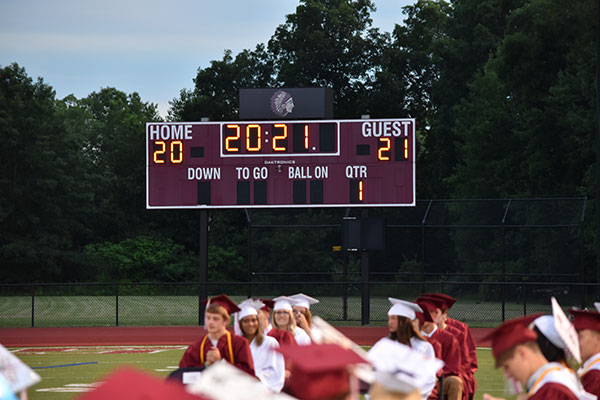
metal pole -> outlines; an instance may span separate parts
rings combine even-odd
[[[244,209],[246,215],[247,221],[248,230],[247,239],[247,274],[248,290],[247,297],[250,298],[252,297],[252,270],[251,265],[252,247],[251,242],[252,244],[252,224],[248,210],[249,209]]]
[[[115,284],[115,323],[118,328],[119,325],[119,284]]]
[[[597,11],[596,42],[596,189],[596,200],[595,198],[596,212],[596,282],[600,284],[600,64],[600,6],[596,3]],[[596,297],[598,297],[600,293],[598,291],[599,286],[597,284],[596,289]]]
[[[208,210],[200,210],[200,217],[199,262],[199,299],[198,322],[199,326],[204,324],[204,310],[203,301],[208,298],[208,292],[207,288],[208,280],[208,218],[209,220]]]
[[[362,235],[362,228],[361,230],[360,240],[361,244],[361,312],[361,321],[362,325],[368,325],[370,318],[370,304],[369,281],[369,257],[368,250],[362,248],[364,241]],[[361,216],[361,224],[368,216],[368,209],[363,209]]]
[[[35,286],[32,286],[31,299],[31,326],[32,328],[35,327],[35,317],[34,319],[35,311]]]

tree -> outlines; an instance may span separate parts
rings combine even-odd
[[[53,89],[40,78],[34,83],[21,66],[13,64],[0,70],[0,132],[4,140],[0,150],[0,157],[4,165],[0,172],[0,230],[0,258],[3,264],[4,282],[50,280],[59,276],[64,263],[69,257],[79,241],[79,237],[87,235],[88,230],[82,217],[82,204],[88,200],[85,181],[82,174],[84,169],[80,151],[82,144],[81,138],[66,129],[58,113]]]
[[[302,0],[295,13],[286,16],[286,23],[279,26],[270,40],[268,47],[273,56],[277,82],[280,86],[295,87],[333,87],[336,98],[336,116],[342,118],[356,118],[365,112],[368,78],[374,71],[374,58],[377,53],[381,37],[376,29],[369,29],[371,25],[370,12],[375,9],[371,0]]]

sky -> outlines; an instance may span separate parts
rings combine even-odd
[[[166,116],[170,100],[177,98],[182,89],[191,89],[198,68],[210,67],[210,61],[222,59],[225,49],[230,49],[234,56],[244,49],[254,49],[258,43],[267,43],[278,25],[285,23],[285,16],[295,12],[298,0],[65,0],[0,0],[0,68],[15,62],[25,68],[27,75],[35,80],[39,76],[56,91],[56,97],[61,99],[70,94],[82,98],[105,87],[113,87],[126,93],[138,92],[143,101],[157,104],[161,116]],[[391,32],[395,24],[403,21],[402,8],[415,0],[373,0],[377,10],[372,16],[374,26],[385,32]]]

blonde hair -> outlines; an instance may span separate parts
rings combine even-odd
[[[206,308],[205,312],[207,313],[218,314],[222,316],[226,322],[226,324],[229,324],[230,320],[230,316],[227,310],[222,306],[218,304],[211,304]]]
[[[273,311],[273,313],[271,323],[275,328],[280,329],[286,330],[290,332],[294,335],[295,335],[296,324],[295,319],[291,310],[283,309],[279,309],[281,310],[277,310]],[[276,322],[275,313],[280,312],[282,311],[286,312],[289,316],[289,320],[288,325],[287,327],[282,327],[278,326]]]

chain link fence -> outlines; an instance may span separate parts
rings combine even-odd
[[[140,326],[185,326],[202,325],[202,311],[204,307],[201,302],[198,283],[181,283],[93,284],[70,284],[0,285],[0,328],[19,327]],[[388,280],[370,282],[369,325],[383,325],[387,323],[387,312],[390,306],[388,297],[392,297],[413,300],[422,292],[445,292],[455,297],[459,300],[450,312],[451,316],[468,323],[473,327],[494,327],[505,319],[538,312],[551,313],[550,298],[555,296],[563,308],[591,306],[597,295],[600,285],[574,283],[504,282],[415,281],[405,282]],[[361,325],[363,313],[359,282],[301,282],[281,281],[277,285],[265,284],[252,284],[253,298],[270,298],[284,294],[308,293],[319,298],[320,302],[311,308],[314,313],[336,325]],[[247,297],[249,286],[248,282],[210,283],[208,289],[209,296],[227,292],[235,301],[240,302]]]

